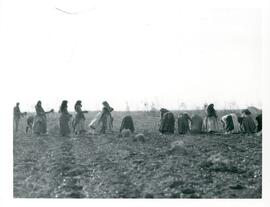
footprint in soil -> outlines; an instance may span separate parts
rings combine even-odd
[[[75,168],[75,169],[70,170],[72,171],[67,172],[67,176],[68,175],[73,177],[81,175],[86,171],[82,169]]]
[[[170,185],[169,187],[171,188],[175,188],[179,186],[184,184],[185,182],[181,180],[177,180],[179,181],[175,181],[171,184]]]
[[[126,186],[124,187],[118,191],[118,197],[121,198],[140,198],[140,191],[131,187],[131,186],[126,187]]]
[[[183,190],[179,192],[167,193],[165,195],[166,198],[201,198],[201,196],[198,192],[197,194],[194,189],[190,188],[187,188],[183,189]]]
[[[238,185],[234,185],[228,186],[232,189],[239,190],[246,188],[241,184],[236,184]]]
[[[72,185],[68,184],[70,185],[65,185],[59,186],[59,189],[63,190],[65,192],[78,192],[82,190],[83,188],[83,186],[77,185],[78,184]]]
[[[146,193],[144,196],[144,198],[154,198],[154,195],[150,193]]]
[[[182,193],[187,194],[191,194],[195,193],[195,190],[191,188],[187,188],[183,190],[182,189]]]
[[[77,192],[73,193],[72,193],[68,195],[68,198],[83,198],[86,196],[84,194]]]

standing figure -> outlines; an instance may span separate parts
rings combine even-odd
[[[36,113],[36,117],[35,115],[34,121],[33,130],[35,134],[46,134],[47,132],[47,119],[46,114],[53,112],[55,110],[51,109],[50,111],[45,112],[42,106],[42,105],[41,101],[38,101],[35,107]]]
[[[186,113],[182,113],[184,114],[180,114],[177,120],[178,126],[178,133],[181,134],[185,134],[189,132],[190,130],[189,123],[191,120],[190,116]]]
[[[232,113],[226,115],[221,118],[221,121],[223,125],[224,131],[225,129],[225,134],[238,133],[241,131],[239,121],[238,123],[238,118],[236,114]]]
[[[75,122],[73,123],[73,127],[75,134],[81,134],[86,132],[85,127],[85,116],[84,114],[89,112],[85,110],[84,112],[82,109],[82,105],[80,100],[78,100],[75,105],[74,107],[76,114],[75,118]]]
[[[105,134],[106,132],[106,130],[110,132],[112,132],[113,124],[113,118],[111,114],[111,113],[114,109],[109,105],[107,101],[104,101],[102,104],[103,106],[101,115],[99,120],[98,123],[99,124],[101,125],[101,129],[100,132],[101,134]]]
[[[250,111],[247,109],[243,110],[242,111],[242,116],[241,114],[242,119],[241,124],[241,130],[245,133],[249,133],[247,134],[254,133],[256,132],[256,126],[255,122],[252,117]]]
[[[163,134],[172,134],[174,133],[175,123],[175,119],[173,113],[164,108],[161,108],[160,111],[161,117],[159,131]]]
[[[216,110],[214,108],[214,104],[209,104],[206,108],[206,116],[203,122],[203,126],[202,127],[204,132],[211,133],[218,132],[219,128],[218,129],[218,124]]]
[[[198,115],[193,115],[191,118],[191,133],[201,133],[202,131],[203,119]]]
[[[85,110],[83,112],[82,107],[82,105],[80,100],[78,100],[75,105],[74,107],[76,114],[75,119],[73,125],[73,127],[75,134],[81,134],[86,132],[85,127],[85,116],[84,114],[89,112]]]
[[[13,110],[13,114],[14,124],[15,132],[17,132],[19,127],[19,123],[21,118],[22,117],[27,114],[25,113],[27,112],[21,113],[19,106],[21,104],[18,102],[17,101],[16,105]]]
[[[133,134],[135,130],[133,120],[131,116],[129,115],[127,116],[125,116],[122,121],[120,128],[120,132],[121,134],[122,130],[127,129],[129,129]]]
[[[64,100],[63,102],[62,100],[62,103],[60,107],[59,113],[61,113],[59,120],[60,126],[60,135],[64,136],[68,136],[69,135],[71,131],[70,130],[69,123],[72,116],[68,111],[68,104],[67,106],[68,101]]]

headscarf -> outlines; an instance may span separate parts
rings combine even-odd
[[[242,109],[242,113],[246,115],[251,115],[251,113],[248,109],[244,109],[243,111]]]
[[[82,106],[81,101],[82,100],[78,100],[75,104],[74,108],[76,112],[77,110],[76,111],[77,106]]]
[[[60,110],[59,110],[61,113],[65,111],[64,110],[68,107],[67,106],[68,101],[64,100],[63,100],[60,107]]]
[[[164,108],[161,108],[160,111],[161,115],[161,119],[165,113],[169,112],[170,111]]]
[[[216,112],[214,108],[214,104],[209,104],[207,107],[206,112],[207,110],[207,116],[210,117],[214,116],[217,117]]]
[[[36,105],[35,107],[36,111],[36,112],[38,115],[42,115],[42,116],[46,114],[44,114],[45,112],[41,105],[41,101],[39,100]]]
[[[37,106],[41,106],[41,101],[39,100],[36,105]]]
[[[190,115],[189,117],[188,113],[184,112],[186,113],[179,114],[181,115],[178,117],[182,117],[186,120],[191,120]]]
[[[107,101],[103,101],[102,103],[103,107],[104,108],[108,110],[110,112],[112,112],[114,110],[109,104]]]

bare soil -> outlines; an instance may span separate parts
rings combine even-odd
[[[114,134],[98,135],[92,135],[88,134],[79,136],[62,137],[58,135],[58,114],[48,115],[48,127],[49,135],[39,136],[24,133],[26,120],[22,120],[19,133],[14,134],[14,198],[21,198],[261,198],[262,194],[262,136],[240,134],[232,135],[217,134],[213,135],[206,134],[190,135],[160,135],[157,130],[159,117],[154,114],[146,114],[142,112],[131,113],[135,121],[136,132],[144,133],[146,141],[137,141],[133,137],[121,138],[117,135],[121,119],[126,113],[120,112],[114,112],[115,122],[115,130]],[[87,123],[93,117],[95,113],[89,113]]]

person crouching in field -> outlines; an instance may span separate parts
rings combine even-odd
[[[189,132],[190,132],[189,121],[190,123],[191,119],[190,117],[187,113],[183,113],[179,115],[177,120],[178,126],[178,133],[181,134],[185,134]]]
[[[26,129],[26,133],[30,132],[29,131],[29,129],[31,133],[32,131],[34,120],[34,116],[30,116],[28,117],[26,123],[27,121],[26,126],[27,124]]]
[[[204,132],[211,133],[219,132],[217,131],[219,130],[218,127],[217,114],[215,109],[214,108],[214,104],[209,104],[206,108],[206,116],[203,122],[203,126],[202,127]]]
[[[202,131],[203,119],[198,115],[193,115],[191,118],[191,133],[197,134],[195,133],[201,133]]]
[[[81,134],[86,132],[85,125],[85,116],[84,114],[89,112],[87,111],[83,111],[82,109],[82,105],[80,100],[78,100],[75,105],[74,108],[76,113],[75,120],[74,119],[73,127],[75,134]]]
[[[222,122],[224,130],[225,130],[225,134],[239,133],[241,132],[240,125],[238,121],[237,115],[233,113],[225,115],[221,118],[221,122]]]
[[[42,106],[42,105],[41,101],[38,101],[35,107],[36,113],[36,117],[35,115],[33,129],[34,133],[39,135],[40,134],[46,134],[47,132],[47,119],[46,115],[54,111],[52,108],[50,111],[45,112]]]
[[[17,101],[16,105],[13,110],[13,114],[14,124],[15,132],[17,132],[19,127],[19,123],[21,118],[22,117],[27,114],[26,112],[22,113],[21,112],[19,106],[20,103],[18,102]]]
[[[125,116],[122,121],[120,128],[120,135],[121,135],[123,130],[130,130],[131,133],[134,133],[135,129],[132,117],[129,115],[127,116]]]
[[[172,134],[174,133],[175,123],[175,119],[173,113],[164,108],[161,108],[160,111],[161,118],[160,123],[159,131],[163,134]]]
[[[102,112],[100,118],[98,122],[99,125],[100,123],[101,128],[100,132],[101,134],[105,134],[107,132],[105,131],[112,132],[113,124],[113,118],[111,114],[111,113],[114,109],[111,107],[107,101],[105,101],[101,104],[103,105]]]
[[[256,132],[256,126],[255,122],[252,117],[250,111],[247,109],[243,110],[242,109],[241,122],[241,130],[245,133],[249,133],[247,134],[254,133]]]
[[[70,125],[69,127],[70,120],[72,116],[68,111],[68,104],[67,106],[68,101],[64,100],[65,101],[62,101],[60,108],[59,113],[61,113],[59,120],[60,128],[60,135],[63,136],[67,136],[69,135],[71,131],[70,130]]]

